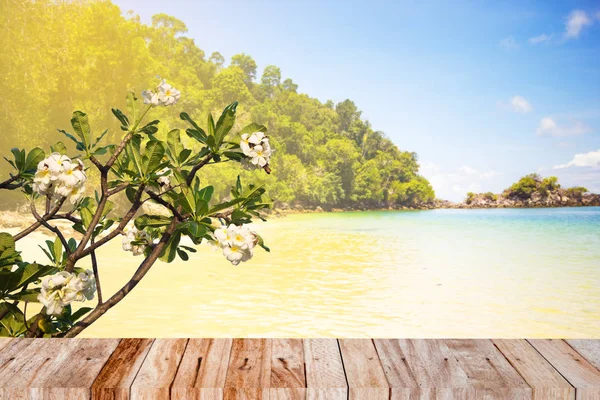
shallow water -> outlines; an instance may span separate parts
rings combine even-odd
[[[87,337],[487,337],[600,337],[600,207],[591,208],[463,210],[334,213],[294,215],[255,226],[272,250],[270,254],[259,249],[251,261],[235,267],[208,246],[201,246],[188,262],[158,263],[128,297],[84,332]],[[142,260],[120,250],[120,239],[100,251],[100,271],[105,298],[123,285]]]

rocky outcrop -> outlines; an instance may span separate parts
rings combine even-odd
[[[586,194],[569,193],[569,191],[564,189],[557,189],[546,194],[534,193],[530,197],[525,199],[516,197],[512,197],[506,193],[490,196],[490,194],[476,194],[465,201],[460,203],[456,203],[440,200],[436,200],[436,208],[529,208],[564,207],[595,206],[600,206],[600,194],[584,193]]]

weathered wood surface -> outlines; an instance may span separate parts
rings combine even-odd
[[[262,400],[414,400],[487,399],[600,400],[600,340],[387,339],[68,339],[0,339],[0,400],[25,399],[75,399],[128,400],[132,399],[217,400],[257,399]]]

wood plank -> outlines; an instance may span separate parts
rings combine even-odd
[[[3,391],[0,395],[5,398],[16,398],[39,397],[40,393],[39,389],[43,387],[43,383],[48,376],[50,376],[57,367],[63,364],[75,350],[82,339],[55,339],[51,340],[43,339],[24,339],[32,342],[17,353],[13,353],[11,359],[3,369],[0,378],[0,387]],[[82,398],[89,398],[89,392],[87,396]]]
[[[573,349],[585,358],[588,362],[596,367],[596,369],[600,370],[600,340],[590,340],[572,339],[566,341]]]
[[[232,346],[226,380],[225,384],[224,399],[243,399],[250,398],[257,399],[261,398],[268,399],[271,376],[271,356],[272,344],[271,339],[233,339]]]
[[[473,397],[486,396],[491,396],[495,399],[532,399],[532,389],[494,345],[489,339],[461,340],[448,339],[443,341],[468,378],[467,386],[472,389]]]
[[[553,366],[576,390],[576,400],[600,400],[600,372],[590,363],[563,340],[542,339],[528,340],[544,358],[550,362]]]
[[[131,387],[130,395],[132,399],[139,400],[169,400],[170,396],[170,387],[176,375],[178,367],[181,361],[188,339],[156,339],[153,343]]]
[[[130,396],[130,388],[144,361],[155,339],[123,339],[117,347],[102,369],[92,386],[92,395],[95,400],[129,400]]]
[[[380,360],[375,347],[373,341],[369,339],[340,339],[339,342],[342,358],[349,388],[349,399],[382,400],[388,400],[390,391],[388,383]]]
[[[119,343],[121,339],[81,339],[70,353],[68,357],[59,364],[55,363],[53,368],[44,379],[38,376],[32,386],[38,386],[35,382],[39,382],[39,387],[43,388],[43,396],[49,397],[81,399],[90,397],[92,385],[101,370]]]
[[[296,400],[305,399],[306,395],[306,382],[304,369],[304,353],[302,339],[272,339],[271,369],[270,394],[270,400]]]
[[[338,343],[336,339],[303,339],[303,345],[306,375],[306,396],[307,400],[346,400],[348,397],[348,388]]]
[[[538,351],[534,348],[525,340],[521,339],[513,340],[493,340],[493,342],[503,355],[533,389],[533,400],[575,400],[575,390],[554,368],[550,363],[540,355]]]
[[[216,399],[223,399],[223,389],[225,385],[230,356],[232,345],[232,339],[190,339],[187,346],[171,389],[171,399],[176,400],[203,399],[201,400]]]
[[[414,377],[412,372],[408,366],[404,355],[397,339],[375,339],[374,343],[389,385],[391,388],[391,397],[397,399],[411,399],[420,397],[422,393]]]
[[[17,338],[0,338],[0,353],[4,347],[6,347],[11,344],[15,341],[19,339]]]

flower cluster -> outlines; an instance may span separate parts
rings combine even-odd
[[[233,265],[237,265],[241,262],[245,262],[252,258],[253,254],[253,249],[257,243],[257,236],[246,227],[242,226],[237,226],[232,224],[227,227],[223,226],[215,229],[213,236],[213,244],[222,250],[223,254]]]
[[[46,307],[46,313],[49,315],[60,315],[64,307],[75,301],[93,300],[96,287],[93,272],[87,269],[86,272],[77,274],[64,271],[58,273],[44,278],[42,282],[41,291],[38,297],[38,301]]]
[[[34,191],[42,195],[50,194],[65,197],[74,205],[85,191],[85,184],[87,177],[84,171],[84,165],[81,160],[72,160],[68,157],[59,153],[52,153],[49,157],[39,162],[37,167],[37,171],[34,177],[33,186]]]
[[[174,88],[163,79],[160,85],[156,89],[152,90],[147,90],[142,92],[142,96],[144,100],[144,104],[150,104],[153,106],[163,105],[164,106],[168,106],[176,104],[179,99],[181,95],[180,91]]]
[[[131,251],[133,254],[135,256],[143,254],[151,239],[149,234],[143,230],[139,230],[131,223],[125,227],[124,232],[124,236],[122,240],[122,247],[124,251]]]
[[[240,147],[243,152],[249,159],[248,163],[255,167],[263,168],[268,167],[272,150],[270,146],[268,137],[262,132],[257,132],[250,134],[245,134],[241,135]]]

